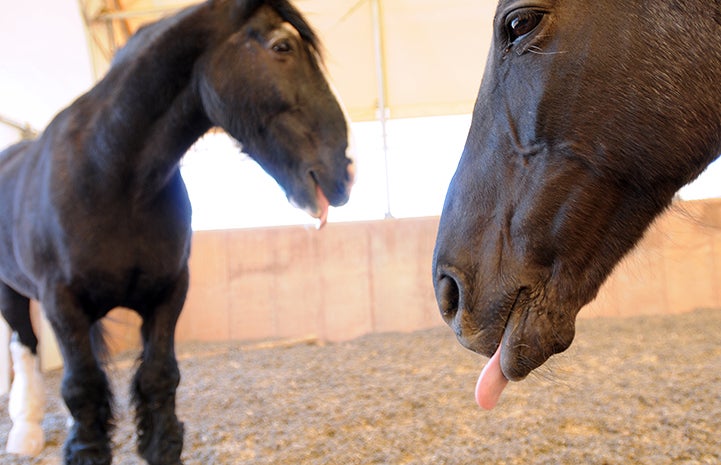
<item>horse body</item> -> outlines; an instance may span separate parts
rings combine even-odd
[[[508,379],[520,380],[554,354],[565,350],[574,339],[576,314],[594,295],[617,263],[642,236],[650,222],[667,207],[678,189],[692,180],[721,153],[721,52],[721,8],[717,2],[683,1],[500,0],[494,22],[494,36],[465,149],[447,194],[439,228],[433,264],[435,290],[443,317],[468,349],[493,357],[477,386],[477,401],[491,407]]]
[[[280,183],[291,201],[325,221],[328,205],[345,204],[353,177],[351,160],[347,157],[348,137],[346,120],[321,71],[317,59],[317,39],[299,13],[285,1],[212,0],[141,29],[117,56],[105,79],[59,114],[35,142],[19,144],[0,154],[0,203],[3,207],[0,229],[0,308],[26,353],[35,353],[37,341],[30,325],[28,298],[39,299],[57,337],[65,364],[62,395],[75,421],[64,449],[67,464],[110,464],[109,438],[112,418],[109,384],[98,360],[98,345],[93,336],[95,325],[110,309],[121,306],[136,310],[143,319],[142,334],[144,349],[133,387],[138,425],[139,451],[150,464],[180,464],[182,428],[173,411],[179,376],[172,335],[187,292],[191,210],[178,162],[190,145],[213,126],[222,126]]]
[[[94,88],[57,116],[34,144],[23,144],[23,152],[14,157],[16,164],[4,164],[0,179],[4,187],[15,185],[16,189],[2,189],[0,195],[9,196],[3,204],[12,206],[12,222],[5,222],[1,227],[13,229],[2,234],[2,256],[16,256],[18,262],[5,264],[0,270],[2,280],[24,295],[40,300],[58,284],[91,290],[106,304],[92,317],[99,318],[110,308],[127,303],[130,281],[144,275],[152,282],[161,277],[167,282],[178,275],[188,254],[190,207],[179,174],[178,161],[190,145],[213,125],[203,114],[199,99],[189,91],[191,71],[175,63],[185,60],[191,65],[203,49],[199,39],[196,51],[180,49],[177,56],[167,56],[172,42],[187,38],[190,23],[207,24],[208,19],[198,18],[199,8],[184,13],[189,25],[179,24],[176,17],[169,20],[172,26],[157,25],[163,32],[152,42],[143,44],[142,58],[114,64],[106,77]],[[105,294],[86,285],[97,280],[97,275],[109,280]],[[132,300],[141,301],[149,289],[143,289]],[[143,38],[137,36],[129,48]]]

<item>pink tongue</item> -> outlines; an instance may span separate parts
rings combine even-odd
[[[321,187],[316,184],[316,195],[318,208],[319,212],[317,218],[319,219],[319,223],[317,227],[319,229],[325,225],[327,221],[329,206],[329,202],[322,191]]]
[[[508,383],[508,379],[503,375],[500,364],[501,346],[499,343],[499,347],[490,359],[482,371],[476,385],[475,394],[476,401],[479,406],[486,410],[490,410],[494,408],[500,398],[503,391]]]

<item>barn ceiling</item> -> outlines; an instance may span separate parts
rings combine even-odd
[[[322,38],[326,51],[326,60],[329,71],[354,121],[371,120],[386,117],[396,118],[471,113],[483,70],[490,41],[492,20],[496,2],[492,0],[335,0],[296,0],[295,4],[303,12]],[[78,0],[88,29],[89,43],[96,75],[100,76],[106,71],[112,55],[140,25],[159,18],[195,2],[179,0]]]

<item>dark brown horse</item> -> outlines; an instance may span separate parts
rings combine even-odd
[[[466,348],[492,357],[477,384],[476,397],[480,405],[492,408],[508,380],[521,380],[551,356],[566,349],[574,339],[576,314],[589,302],[617,263],[643,235],[650,222],[667,207],[678,189],[696,177],[721,151],[721,3],[696,0],[500,0],[494,22],[494,36],[465,149],[447,195],[437,238],[433,268],[435,289],[442,315]]]
[[[211,0],[141,29],[120,52],[103,80],[58,115],[37,140],[13,146],[0,154],[0,309],[14,332],[13,352],[16,370],[10,409],[14,422],[8,447],[18,453],[36,453],[42,446],[42,404],[39,373],[34,369],[37,340],[30,325],[29,298],[39,299],[56,334],[65,364],[61,393],[74,420],[65,445],[65,464],[99,465],[111,463],[110,435],[112,428],[111,391],[101,364],[99,338],[93,337],[103,316],[116,306],[132,308],[142,317],[143,352],[132,386],[136,409],[139,453],[152,465],[180,464],[184,430],[175,413],[175,394],[180,376],[174,352],[174,329],[187,293],[191,210],[178,162],[190,145],[213,126],[223,127],[280,184],[292,202],[325,222],[328,206],[346,203],[352,181],[352,164],[347,155],[348,131],[346,119],[324,76],[318,57],[318,40],[309,25],[287,0]]]

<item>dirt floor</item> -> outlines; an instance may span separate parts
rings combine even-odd
[[[235,464],[338,465],[369,464],[460,464],[606,464],[721,464],[721,309],[676,316],[580,320],[576,341],[567,353],[553,358],[544,368],[524,382],[510,384],[495,411],[485,413],[474,406],[473,387],[485,360],[460,348],[447,327],[410,334],[372,335],[342,344],[307,344],[284,348],[260,349],[237,344],[183,345],[178,349],[183,377],[178,397],[179,415],[186,425],[184,460],[185,465]],[[58,394],[59,372],[52,372],[47,379],[49,409],[44,424],[49,441],[44,453],[34,460],[0,454],[0,465],[58,464],[65,432],[65,417]],[[126,395],[132,362],[126,357],[118,360],[112,374],[116,386],[118,417],[114,465],[143,464],[134,453],[133,428]],[[0,443],[4,444],[9,427],[5,397],[0,397]]]

